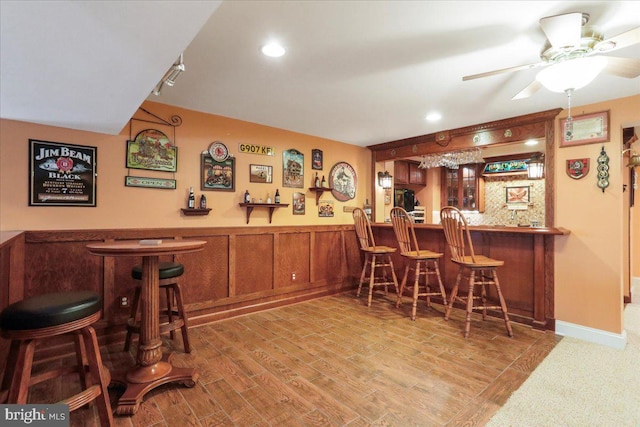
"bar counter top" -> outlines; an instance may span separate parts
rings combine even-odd
[[[541,227],[521,226],[499,225],[478,225],[476,226],[470,225],[469,228],[470,232],[476,231],[487,232],[512,233],[542,235],[566,235],[570,234],[570,230],[560,227]],[[439,224],[414,224],[414,228],[418,229],[433,230],[442,230],[442,226]],[[371,223],[372,227],[392,227],[392,223]]]

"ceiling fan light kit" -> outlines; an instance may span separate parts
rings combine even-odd
[[[598,57],[588,57],[566,60],[552,65],[538,72],[536,78],[544,87],[553,92],[565,93],[568,90],[577,90],[587,85],[594,80],[597,76],[607,65],[607,58],[600,56]]]

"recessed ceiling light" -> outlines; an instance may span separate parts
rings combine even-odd
[[[439,113],[437,112],[433,112],[426,115],[425,118],[427,121],[432,122],[439,121],[442,117],[443,116]]]
[[[280,44],[273,42],[271,42],[267,44],[263,46],[262,45],[261,52],[265,55],[271,57],[280,57],[284,55],[285,53],[285,49]]]
[[[534,139],[529,139],[531,140],[527,140],[525,143],[526,146],[533,146],[538,144],[538,141]]]

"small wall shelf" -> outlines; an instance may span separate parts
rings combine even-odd
[[[316,205],[320,204],[319,203],[319,200],[322,195],[324,191],[332,191],[333,189],[334,188],[324,187],[309,187],[309,191],[315,192],[316,194]]]
[[[181,210],[184,215],[187,216],[199,216],[208,215],[209,213],[212,209],[210,208],[203,208],[205,209],[195,208],[190,209],[188,208],[182,208]]]
[[[290,204],[274,203],[239,203],[239,206],[246,208],[246,223],[249,224],[250,216],[254,208],[258,207],[259,208],[269,208],[269,224],[272,220],[273,211],[277,208],[284,207],[288,207]]]

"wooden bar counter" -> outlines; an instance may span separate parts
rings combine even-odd
[[[469,226],[476,253],[505,261],[505,266],[498,268],[499,278],[512,320],[530,325],[537,329],[555,329],[554,305],[554,237],[570,234],[568,230],[561,228],[501,226]],[[451,255],[441,226],[434,224],[415,224],[416,236],[422,248],[444,253],[440,261],[440,269],[445,287],[448,295],[453,286],[458,272],[458,267],[450,261]],[[398,246],[391,224],[385,223],[376,223],[372,225],[377,245]],[[394,254],[394,264],[397,269],[396,273],[400,274],[404,263],[399,255]]]

